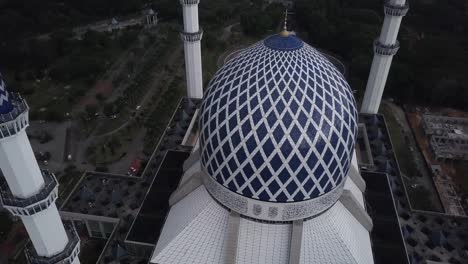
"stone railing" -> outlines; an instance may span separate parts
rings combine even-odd
[[[54,203],[58,196],[58,183],[55,177],[55,175],[47,171],[41,171],[44,178],[45,184],[39,193],[30,197],[26,198],[19,198],[14,196],[5,181],[0,187],[0,197],[5,208],[9,210],[13,214],[17,216],[28,216],[33,215],[42,211],[46,209],[53,203]]]
[[[10,113],[4,114],[0,114],[0,139],[14,135],[15,135],[24,129],[29,125],[28,114],[29,107],[24,99],[18,94],[10,93],[11,101],[14,107]]]
[[[374,43],[374,52],[377,54],[387,56],[391,56],[395,55],[398,51],[400,47],[398,40],[394,45],[385,45],[379,42],[379,40],[376,40]]]
[[[195,5],[199,4],[200,0],[180,0],[180,3],[183,5]]]
[[[203,36],[203,30],[199,30],[199,31],[194,33],[182,32],[180,33],[181,39],[185,42],[194,42],[201,41],[201,40]]]

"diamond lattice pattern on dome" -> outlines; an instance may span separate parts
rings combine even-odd
[[[202,165],[210,176],[225,187],[244,196],[264,201],[279,202],[302,201],[318,197],[332,190],[345,180],[350,164],[357,128],[357,113],[354,99],[348,85],[342,76],[331,63],[312,47],[305,45],[300,49],[292,51],[280,51],[268,48],[261,42],[246,50],[219,70],[211,82],[202,107],[201,126]]]
[[[9,94],[6,88],[6,85],[1,74],[0,75],[0,114],[4,114],[8,113],[13,109],[13,105],[11,103],[9,96]]]

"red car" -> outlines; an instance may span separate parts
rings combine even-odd
[[[128,173],[130,175],[135,176],[140,171],[141,167],[141,161],[140,159],[137,159],[133,160],[129,168]]]

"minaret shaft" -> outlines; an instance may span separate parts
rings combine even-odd
[[[187,89],[187,96],[190,98],[202,99],[203,95],[203,78],[201,52],[201,40],[204,32],[199,28],[198,7],[199,0],[182,0],[180,1],[183,6],[184,32],[181,33],[181,37],[184,42],[185,61]]]
[[[381,33],[379,39],[374,44],[374,56],[361,110],[360,112],[374,114],[378,112],[384,90],[390,69],[393,57],[399,49],[399,45],[397,38],[402,19],[402,17],[408,12],[408,5],[406,4],[406,0],[388,0],[385,4],[385,17]]]
[[[23,130],[16,135],[5,139],[0,144],[0,167],[13,195],[19,198],[26,198],[36,194],[41,190],[44,185],[44,181],[38,165],[35,159],[33,151],[30,145],[25,131]]]
[[[198,8],[198,4],[193,4],[191,5],[184,5],[183,7],[184,27],[184,31],[190,33],[198,32],[199,30],[199,25]]]
[[[54,202],[49,208],[32,216],[22,216],[21,219],[27,231],[36,251],[39,256],[51,257],[63,251],[67,245],[68,242],[68,238],[56,206]]]
[[[1,104],[10,103],[14,108],[0,113],[0,167],[5,179],[0,181],[0,197],[4,207],[14,215],[20,217],[27,231],[32,243],[26,246],[27,257],[31,263],[66,263],[79,264],[78,256],[80,249],[79,239],[73,227],[65,229],[55,203],[58,196],[58,183],[54,175],[46,171],[41,171],[38,165],[25,130],[29,124],[28,117],[29,109],[24,99],[15,94],[8,94],[2,81],[1,91],[4,95]]]

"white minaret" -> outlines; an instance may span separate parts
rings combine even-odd
[[[152,9],[150,9],[146,11],[146,25],[147,27],[151,27],[155,25],[157,25],[158,21],[157,13]]]
[[[38,165],[25,130],[29,126],[28,115],[29,108],[26,101],[16,94],[8,93],[0,74],[0,168],[4,178],[0,175],[0,195],[3,206],[14,215],[20,217],[28,233],[31,240],[26,249],[27,257],[31,263],[70,263],[75,264],[79,263],[78,255],[80,250],[80,242],[73,226],[64,227],[55,203],[58,196],[58,183],[53,173],[41,170]]]
[[[198,20],[198,5],[200,0],[179,0],[183,7],[184,30],[181,34],[181,37],[184,42],[186,72],[187,88],[187,97],[192,98],[201,99],[203,96],[203,84],[201,52],[201,40],[204,32],[200,29]]]
[[[382,96],[390,69],[393,57],[397,52],[399,48],[399,44],[397,38],[402,18],[407,13],[409,8],[407,0],[387,0],[385,3],[385,17],[383,27],[379,39],[374,42],[374,56],[361,110],[362,113],[368,113],[373,114],[377,113],[380,105]]]

